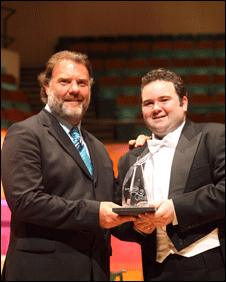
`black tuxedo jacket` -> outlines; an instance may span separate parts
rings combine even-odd
[[[178,251],[182,249],[204,236],[218,226],[219,236],[223,258],[225,253],[224,242],[224,231],[225,227],[224,223],[225,211],[225,128],[223,124],[209,123],[195,123],[187,121],[183,129],[176,148],[172,165],[169,192],[169,198],[173,199],[178,222],[175,226],[171,224],[167,226],[167,232]],[[137,241],[141,243],[144,275],[144,279],[147,273],[151,271],[152,262],[156,260],[156,233],[144,237],[133,230],[132,225],[124,224],[120,229],[118,236],[123,240]],[[121,186],[126,173],[132,164],[136,162],[138,156],[140,157],[148,153],[148,149],[146,145],[142,147],[132,150],[120,159],[119,166],[119,187]]]
[[[82,130],[83,137],[88,147],[94,168],[94,176],[90,175],[79,154],[73,144],[56,119],[43,109],[40,113],[24,121],[12,125],[8,130],[2,150],[2,181],[7,201],[12,213],[11,222],[11,233],[9,246],[3,273],[3,279],[13,281],[77,281],[99,280],[106,281],[109,277],[110,233],[99,227],[99,209],[100,201],[112,201],[113,187],[113,170],[112,163],[102,143],[98,141],[95,137],[86,131]]]

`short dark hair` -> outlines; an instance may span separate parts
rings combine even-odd
[[[44,86],[48,85],[49,81],[50,81],[52,76],[52,72],[56,64],[64,60],[69,60],[82,64],[87,68],[90,78],[91,86],[93,82],[92,69],[91,64],[88,58],[85,54],[77,52],[67,51],[69,50],[63,50],[65,51],[60,51],[52,55],[47,62],[45,70],[38,75],[38,80],[41,88],[40,91],[41,100],[46,104],[47,102],[47,95]]]
[[[148,84],[151,82],[158,80],[168,81],[173,83],[175,88],[176,93],[178,94],[179,98],[182,98],[183,96],[187,96],[187,91],[185,87],[183,79],[180,76],[173,72],[169,70],[162,68],[158,68],[160,69],[156,69],[152,70],[142,77],[141,88],[141,90]]]

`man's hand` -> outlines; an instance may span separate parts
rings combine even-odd
[[[150,136],[143,135],[139,135],[135,141],[135,139],[129,140],[128,145],[129,145],[129,149],[133,149],[134,148],[143,146],[148,139],[152,139],[151,138]]]
[[[99,216],[100,226],[107,229],[120,225],[126,222],[133,221],[137,218],[130,216],[120,216],[112,211],[112,208],[118,207],[120,206],[112,202],[101,202],[100,207]]]
[[[157,209],[156,212],[152,213],[139,214],[136,223],[136,227],[137,227],[141,226],[143,228],[147,227],[152,228],[153,226],[158,227],[163,227],[167,225],[172,222],[173,222],[175,214],[175,212],[173,202],[171,199],[157,203],[154,204]]]

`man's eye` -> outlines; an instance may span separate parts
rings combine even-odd
[[[88,81],[79,81],[78,84],[80,87],[86,87],[88,85]]]
[[[86,84],[83,82],[79,82],[78,85],[82,87],[84,87]]]
[[[144,101],[143,106],[152,106],[153,104],[154,103],[150,101],[149,102],[145,102]]]
[[[60,80],[60,83],[64,85],[69,83],[69,81],[65,79],[66,80]]]

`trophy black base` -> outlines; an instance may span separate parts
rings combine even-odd
[[[154,207],[120,207],[116,208],[112,208],[112,210],[113,212],[119,214],[117,215],[132,216],[137,216],[139,214],[148,213],[152,213],[156,211],[156,208]]]

